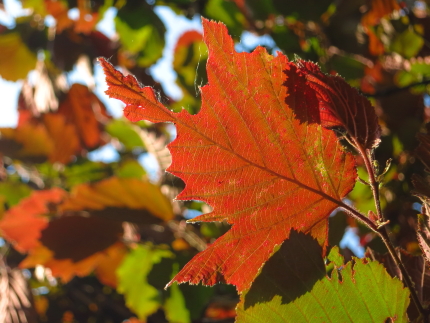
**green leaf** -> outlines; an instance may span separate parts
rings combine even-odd
[[[423,37],[415,32],[412,27],[411,27],[406,30],[397,36],[393,41],[391,45],[391,50],[401,55],[406,58],[410,58],[416,56],[421,49],[424,44]]]
[[[222,21],[227,27],[233,37],[239,37],[242,33],[245,28],[246,23],[246,19],[233,1],[219,0],[209,0],[206,5],[205,12],[205,16],[212,19]]]
[[[116,138],[124,145],[125,149],[129,151],[135,148],[144,147],[144,143],[138,133],[138,127],[130,122],[126,120],[122,119],[115,119],[108,124],[105,129],[111,136]]]
[[[4,201],[2,201],[7,203],[9,207],[18,204],[21,199],[30,195],[32,191],[30,187],[24,184],[17,182],[0,182],[0,196],[2,196]]]
[[[121,163],[118,168],[114,172],[116,176],[123,178],[133,178],[142,179],[146,174],[145,170],[136,160],[130,159],[122,162]]]
[[[137,314],[140,319],[144,320],[150,315],[156,312],[161,306],[161,294],[158,289],[149,284],[147,280],[147,276],[150,272],[154,264],[158,263],[164,258],[170,258],[174,256],[169,250],[156,248],[149,243],[145,245],[140,245],[127,256],[117,270],[118,284],[117,292],[124,294],[127,306]]]
[[[293,322],[297,323],[306,322],[384,322],[387,318],[391,318],[397,322],[407,322],[406,310],[409,303],[409,292],[398,279],[390,277],[381,264],[364,259],[355,258],[343,266],[338,266],[341,259],[337,248],[332,249],[328,259],[335,261],[326,265],[321,257],[321,248],[315,240],[309,236],[293,231],[290,235],[290,239],[284,242],[278,252],[267,262],[249,290],[243,294],[237,309],[238,316],[236,322],[241,323],[254,322]],[[331,276],[327,277],[325,268],[330,266],[334,268],[331,272]]]
[[[137,60],[139,66],[146,67],[150,66],[162,56],[162,52],[165,44],[164,36],[165,30],[165,26],[150,6],[143,1],[128,1],[123,7],[119,9],[115,21],[115,26],[124,49],[128,51],[132,54],[138,55]]]
[[[173,284],[170,288],[170,296],[166,300],[164,306],[166,318],[167,318],[169,322],[180,323],[190,323],[190,312],[187,310],[184,296],[179,287],[178,284]],[[173,267],[173,271],[174,273],[171,278],[175,276],[179,270],[179,266],[176,262]]]
[[[66,185],[69,187],[84,183],[98,181],[104,178],[108,177],[112,175],[110,165],[100,162],[94,162],[86,160],[82,162],[74,164],[68,167],[66,167],[63,174],[66,180]],[[55,171],[51,176],[51,177],[55,176]],[[47,162],[47,166],[49,165]]]

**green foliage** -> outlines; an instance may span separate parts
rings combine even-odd
[[[0,234],[5,242],[0,249],[0,281],[5,287],[16,279],[21,287],[8,289],[7,296],[0,299],[0,322],[19,313],[29,321],[52,322],[133,322],[133,315],[153,323],[249,322],[285,321],[300,322],[384,322],[388,317],[397,322],[430,322],[426,315],[430,301],[429,264],[430,185],[427,181],[430,161],[426,122],[430,121],[428,105],[430,66],[429,14],[424,1],[371,0],[367,2],[320,0],[283,1],[279,0],[107,0],[87,1],[17,0],[26,10],[17,15],[6,12],[10,25],[0,25],[0,77],[21,89],[16,101],[19,122],[12,128],[0,128]],[[111,101],[98,99],[99,81],[95,75],[97,57],[105,57],[125,75],[134,75],[139,83],[129,76],[124,83],[133,89],[117,98],[131,101],[125,109],[128,118],[138,120],[145,113],[140,84],[154,89],[152,102],[160,102],[178,128],[176,141],[172,125],[114,118],[109,115]],[[345,198],[336,193],[323,203],[344,209],[323,213],[328,229],[319,222],[307,232],[318,238],[323,251],[311,237],[293,230],[288,240],[289,227],[304,231],[303,223],[318,214],[318,203],[305,207],[315,193],[356,180],[355,174],[331,169],[340,160],[330,153],[334,144],[361,178]],[[173,31],[200,15],[224,23],[228,29],[216,46],[208,49],[200,30],[183,30],[176,40],[169,38]],[[209,271],[217,272],[205,280],[215,287],[182,284],[163,289],[193,258],[208,254],[218,242],[225,242],[219,253],[195,262],[196,268],[182,281],[198,280]],[[171,69],[182,94],[176,99],[170,98],[168,84],[155,82],[152,68],[164,56],[173,56]],[[294,169],[292,179],[309,188],[309,176],[340,179],[337,185],[324,180],[306,193],[292,191],[269,183],[284,183],[284,169]],[[343,233],[357,232],[356,248],[373,260],[355,258]],[[105,36],[98,25],[108,12],[113,15],[114,37]],[[237,286],[246,275],[252,283],[242,294],[224,283],[230,281]],[[156,176],[140,162],[145,153],[158,163]],[[184,224],[190,210],[203,213],[200,224]],[[215,119],[202,119],[202,102],[211,102]],[[284,55],[291,59],[278,73],[268,66]],[[258,157],[242,170],[256,143],[264,161],[260,166]],[[261,233],[277,223],[280,227],[258,240],[248,232],[254,229]],[[268,211],[263,208],[282,193],[286,201]],[[339,75],[371,100],[372,105],[333,75]],[[261,35],[269,39],[268,54],[256,48]],[[178,15],[173,26],[158,13],[164,10]],[[103,149],[110,149],[115,160],[97,161]],[[226,236],[232,231],[245,242],[238,248]],[[214,153],[208,151],[225,135],[229,139]],[[290,121],[277,123],[289,108],[294,110]],[[318,122],[323,140],[311,139]],[[387,252],[391,245],[402,258],[395,260]],[[287,226],[273,221],[275,214],[283,221],[290,215]],[[237,219],[251,209],[252,220]],[[226,168],[235,162],[239,165],[227,176]],[[0,0],[0,11],[7,11],[10,5]],[[297,151],[291,143],[295,140],[305,144]],[[241,38],[244,32],[255,41],[251,44]],[[235,42],[225,51],[229,33]],[[406,266],[407,275],[395,263],[400,261]],[[291,161],[289,168],[278,166],[285,160]],[[255,168],[248,177],[243,175],[250,166]],[[241,268],[229,272],[233,261]],[[261,99],[260,113],[252,110]],[[271,78],[260,77],[262,72],[273,73]],[[189,180],[190,173],[197,174],[198,180]],[[207,222],[215,214],[220,222]],[[164,171],[168,168],[184,181]],[[279,141],[279,152],[270,154]],[[382,132],[372,118],[374,111]],[[258,63],[249,59],[259,53]],[[6,103],[8,92],[0,89]],[[252,252],[249,257],[243,256],[248,247]],[[31,293],[35,296],[35,305],[29,301]],[[78,74],[82,84],[73,83]],[[238,122],[239,109],[245,117]],[[180,160],[174,156],[185,150]],[[192,145],[203,145],[197,152]],[[262,257],[260,248],[268,248]],[[278,141],[287,132],[286,140]]]
[[[320,257],[320,248],[317,242],[311,238],[302,234],[295,233],[281,247],[265,265],[249,291],[243,294],[241,303],[238,308],[238,322],[253,322],[282,321],[286,319],[293,322],[383,322],[388,318],[393,318],[400,322],[407,322],[406,309],[409,303],[409,292],[404,288],[399,280],[389,276],[382,265],[377,262],[364,259],[354,259],[345,264],[343,259],[337,247],[332,249],[325,264]],[[278,268],[285,268],[282,272]]]

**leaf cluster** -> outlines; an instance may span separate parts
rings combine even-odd
[[[15,128],[0,128],[0,230],[4,243],[1,248],[0,281],[8,297],[2,299],[4,321],[51,322],[253,322],[282,321],[305,322],[429,322],[430,232],[429,135],[425,126],[430,116],[427,112],[430,20],[423,0],[409,6],[394,0],[350,1],[165,0],[147,1],[21,1],[24,14],[6,27],[0,25],[0,76],[7,81],[23,80],[17,102],[18,120]],[[172,66],[181,95],[171,99],[169,89],[154,80],[151,69],[169,49],[173,55]],[[203,30],[185,31],[169,46],[169,25],[158,11],[163,6],[184,19],[202,19]],[[102,33],[99,22],[113,13],[114,37]],[[124,103],[100,96],[99,65],[106,75],[107,95]],[[265,46],[250,45],[243,39],[249,31]],[[113,118],[112,111],[123,104],[125,118]],[[107,150],[114,156],[107,159],[99,158]]]

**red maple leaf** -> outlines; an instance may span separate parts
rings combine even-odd
[[[109,88],[105,93],[126,103],[124,114],[132,121],[144,119],[154,122],[174,122],[177,128],[177,139],[168,146],[174,159],[168,171],[184,180],[187,186],[177,198],[184,200],[203,200],[215,209],[212,213],[196,217],[192,222],[226,221],[232,225],[231,229],[188,263],[171,282],[212,285],[221,281],[236,285],[238,292],[248,288],[261,267],[274,252],[274,248],[288,238],[291,229],[310,233],[325,247],[327,243],[328,216],[337,207],[342,205],[342,199],[354,186],[356,175],[353,157],[345,154],[334,133],[315,123],[312,114],[318,113],[318,99],[315,93],[297,73],[297,68],[280,52],[276,58],[270,55],[261,46],[251,53],[235,53],[233,42],[224,24],[203,20],[204,40],[208,47],[209,57],[207,65],[208,85],[202,87],[202,106],[199,114],[191,115],[184,110],[179,113],[172,112],[162,105],[151,88],[141,87],[132,75],[124,76],[103,59],[100,59]],[[296,78],[299,83],[292,89],[283,85],[288,78]],[[294,112],[299,109],[303,111],[301,121]],[[303,119],[306,114],[310,118],[308,123]]]

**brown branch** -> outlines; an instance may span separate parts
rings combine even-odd
[[[402,87],[394,87],[383,90],[377,92],[372,94],[368,93],[363,93],[363,96],[376,98],[389,96],[396,93],[411,89],[411,88],[422,85],[430,84],[430,78],[424,78],[422,81],[409,84],[409,85]]]
[[[387,248],[391,256],[401,272],[405,283],[410,291],[410,295],[418,310],[422,315],[424,323],[430,323],[428,310],[424,309],[421,303],[416,290],[415,291],[414,285],[402,261],[397,254],[394,247],[389,238],[389,232],[387,226],[382,224],[388,223],[385,218],[381,210],[380,201],[378,174],[375,173],[375,169],[373,165],[373,161],[370,150],[364,148],[356,141],[354,141],[355,147],[364,160],[369,177],[369,183],[373,194],[378,220],[376,224],[377,228],[375,231],[374,227],[375,223],[372,222],[373,226],[369,226],[369,228],[376,232],[382,240]]]

